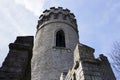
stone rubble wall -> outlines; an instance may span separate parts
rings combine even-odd
[[[0,69],[0,80],[31,80],[31,62],[32,54],[33,40],[33,36],[20,36],[19,38],[18,36],[15,42],[10,44],[9,46],[9,50],[10,49],[8,54],[3,63],[1,68]]]

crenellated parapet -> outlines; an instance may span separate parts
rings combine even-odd
[[[54,8],[56,7],[51,7],[48,11],[47,8],[44,12],[43,10],[43,14],[39,17],[37,28],[38,29],[42,28],[44,25],[51,23],[57,22],[61,22],[67,24],[71,26],[77,31],[77,25],[76,21],[75,16],[74,14],[69,11],[71,10],[66,9],[61,8],[63,7]]]

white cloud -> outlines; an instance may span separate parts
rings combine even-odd
[[[18,36],[32,35],[36,32],[34,32],[35,30],[36,24],[37,26],[36,22],[37,23],[36,19],[34,15],[30,13],[31,12],[27,10],[22,6],[15,3],[14,0],[4,0],[0,2],[0,43],[1,41],[0,45],[1,43],[0,49],[1,53],[0,54],[0,67],[5,58],[9,50],[8,51],[8,47],[9,43],[14,42],[17,35]]]
[[[15,2],[24,6],[25,6],[25,8],[29,10],[35,14],[35,15],[39,16],[40,12],[41,14],[44,9],[44,7],[46,0],[15,0]]]

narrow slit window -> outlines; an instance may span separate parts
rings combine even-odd
[[[63,31],[64,30],[61,30],[57,32],[56,35],[56,47],[65,47],[65,35]]]
[[[76,80],[76,74],[74,72],[73,76],[73,80]]]

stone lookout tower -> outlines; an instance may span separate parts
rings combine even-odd
[[[63,7],[54,8],[56,7],[51,7],[50,10],[45,10],[41,16],[39,18],[36,35],[35,37],[35,41],[33,49],[33,54],[31,68],[32,66],[32,80],[59,80],[60,78],[61,73],[64,72],[68,71],[73,65],[73,54],[76,44],[79,43],[79,39],[77,26],[76,21],[74,14],[69,11],[71,10],[66,9],[61,8]]]
[[[0,80],[116,80],[116,79],[112,70],[109,62],[106,56],[102,55],[102,54],[97,58],[94,57],[94,49],[86,45],[79,43],[79,38],[77,26],[75,16],[68,9],[64,9],[61,7],[56,8],[51,6],[50,10],[45,10],[41,16],[40,17],[38,23],[37,30],[35,38],[34,47],[33,44],[33,37],[31,36],[17,37],[16,41],[15,42],[10,44],[9,46],[10,50],[8,55],[3,63],[2,67],[0,69]],[[31,62],[31,67],[30,65]]]

